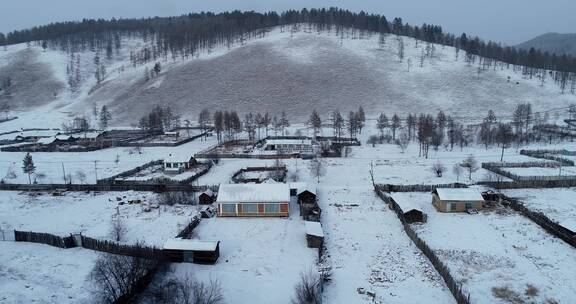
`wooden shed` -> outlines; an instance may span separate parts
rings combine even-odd
[[[298,189],[297,195],[298,199],[298,203],[301,204],[313,205],[317,203],[316,198],[317,200],[316,190],[311,188],[312,187],[306,187],[304,188]]]
[[[425,223],[427,220],[427,214],[423,211],[421,207],[418,203],[419,198],[409,193],[392,193],[390,196],[393,202],[395,202],[398,207],[403,214],[404,218],[407,223],[413,223],[418,222]],[[420,201],[424,198],[420,197]]]
[[[480,193],[476,190],[471,188],[438,188],[432,191],[432,203],[439,212],[465,212],[474,209],[479,210],[483,208],[484,203],[484,199]]]
[[[177,238],[169,239],[164,245],[163,249],[165,254],[169,261],[179,263],[183,262],[201,264],[215,264],[219,257],[219,241],[205,241],[185,239]]]
[[[321,248],[323,244],[324,239],[324,235],[322,227],[320,223],[318,222],[309,221],[305,221],[306,232],[307,246],[310,248]]]
[[[208,205],[213,204],[216,198],[216,195],[212,190],[208,189],[200,194],[199,197],[199,204],[204,205]]]

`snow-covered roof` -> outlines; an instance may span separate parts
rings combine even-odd
[[[241,202],[246,203],[285,203],[290,201],[290,190],[288,184],[279,183],[274,184],[221,184],[218,191],[217,203],[237,203]]]
[[[404,213],[414,210],[422,211],[422,209],[418,203],[416,202],[417,198],[410,195],[407,195],[407,193],[391,193],[390,195],[392,198],[398,205]]]
[[[311,192],[312,194],[316,195],[316,189],[306,184],[304,187],[298,188],[297,193],[297,195],[299,195],[304,192],[307,191]]]
[[[484,200],[481,194],[477,190],[470,188],[436,188],[436,192],[441,200],[450,201],[482,201]]]
[[[76,138],[71,135],[57,135],[54,137],[58,140],[69,140],[73,138]]]
[[[188,156],[179,154],[177,155],[172,155],[172,154],[167,157],[164,160],[165,163],[188,163],[192,157],[193,156]]]
[[[217,241],[207,241],[184,239],[178,238],[174,238],[166,241],[162,249],[175,250],[179,250],[202,251],[213,251],[217,249],[218,243]]]
[[[201,194],[205,194],[209,196],[214,196],[214,192],[210,189],[207,189],[207,190],[201,193]]]
[[[576,220],[572,218],[570,218],[560,223],[559,224],[563,227],[573,232],[576,232]]]
[[[83,133],[75,134],[75,135],[80,138],[93,139],[97,138],[101,133],[99,132],[85,132],[87,133]]]
[[[37,142],[37,143],[45,145],[50,144],[54,142],[56,138],[54,137],[49,137],[47,138],[40,138]]]
[[[324,235],[322,227],[320,223],[319,222],[305,221],[306,233],[308,235],[316,236],[320,237],[324,237]]]
[[[177,131],[168,131],[164,132],[164,135],[179,135],[179,132]]]
[[[266,144],[269,145],[280,145],[278,144],[287,145],[300,145],[298,144],[311,145],[312,141],[308,139],[272,139],[270,140],[266,140]]]

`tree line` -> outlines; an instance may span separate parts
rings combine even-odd
[[[450,46],[465,52],[469,61],[477,56],[527,68],[526,73],[535,74],[539,68],[568,73],[576,73],[576,58],[569,55],[551,54],[534,49],[523,50],[505,46],[490,41],[486,42],[477,37],[472,37],[464,33],[458,36],[444,32],[441,26],[426,24],[415,26],[403,22],[402,18],[395,18],[390,22],[384,15],[366,13],[362,11],[358,13],[336,8],[322,9],[289,10],[281,13],[273,12],[264,13],[232,11],[215,14],[210,12],[196,13],[173,17],[163,17],[132,19],[87,19],[77,22],[60,22],[11,32],[7,34],[0,33],[0,46],[35,41],[45,46],[69,51],[90,49],[101,50],[109,56],[120,50],[122,37],[139,37],[153,42],[153,47],[131,55],[134,61],[150,61],[159,57],[178,56],[188,57],[195,54],[198,50],[211,48],[218,44],[231,45],[263,34],[268,27],[277,26],[308,24],[318,31],[335,31],[342,34],[346,27],[360,30],[360,36],[368,36],[375,32],[384,35],[390,33],[411,37],[427,42]],[[557,77],[571,77],[560,73]]]

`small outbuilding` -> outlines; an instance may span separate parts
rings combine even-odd
[[[277,183],[272,184],[220,184],[216,201],[218,209],[218,217],[289,217],[290,191],[288,184]]]
[[[216,198],[216,194],[210,189],[208,189],[200,194],[199,197],[199,204],[204,205],[208,205],[213,204]]]
[[[321,248],[323,244],[324,239],[324,235],[322,227],[320,223],[319,222],[309,221],[305,221],[307,244],[308,248]]]
[[[192,168],[193,166],[197,165],[197,160],[193,157],[189,156],[171,155],[164,160],[164,172],[174,174],[179,174],[183,172]]]
[[[403,214],[406,223],[413,223],[417,222],[424,223],[427,221],[427,214],[423,211],[421,207],[416,201],[419,198],[410,196],[405,193],[392,193],[390,196],[395,203]]]
[[[298,189],[297,195],[299,204],[315,205],[317,203],[317,199],[316,190],[308,186]]]
[[[432,203],[439,212],[465,212],[469,210],[479,210],[483,208],[484,204],[484,199],[480,193],[476,190],[471,188],[438,188],[432,191]]]
[[[219,241],[205,241],[185,239],[177,238],[169,239],[164,245],[163,249],[165,254],[169,261],[179,263],[183,262],[201,264],[215,264],[219,257]]]

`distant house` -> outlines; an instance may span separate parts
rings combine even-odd
[[[307,244],[309,248],[321,248],[323,244],[324,239],[324,235],[322,227],[320,223],[319,222],[309,221],[305,221]]]
[[[174,262],[184,262],[202,264],[215,264],[219,257],[219,241],[205,241],[185,239],[177,238],[170,239],[164,244],[163,249],[169,261]]]
[[[312,205],[316,204],[316,190],[308,186],[305,187],[299,188],[297,192],[298,202],[300,204],[305,204]]]
[[[289,185],[277,183],[275,184],[221,184],[218,191],[218,195],[216,201],[219,217],[289,217],[290,190]]]
[[[164,131],[164,136],[169,137],[177,138],[180,137],[180,133],[177,131],[166,131],[165,133]]]
[[[216,195],[212,190],[208,189],[200,194],[199,197],[199,204],[204,205],[209,205],[215,202]]]
[[[474,189],[468,188],[437,188],[432,193],[433,198],[432,201],[433,204],[439,212],[464,212],[473,209],[479,210],[483,208],[484,199],[480,193]]]
[[[164,160],[164,172],[171,174],[178,174],[190,169],[197,164],[196,158],[189,156],[171,155]]]
[[[276,151],[280,154],[288,154],[299,153],[310,154],[314,152],[312,142],[312,140],[308,139],[267,139],[266,141],[265,150]]]
[[[427,216],[419,205],[412,198],[406,197],[406,193],[401,193],[397,194],[393,192],[390,196],[392,200],[396,203],[403,215],[406,222],[409,223],[421,222],[424,223],[427,221]]]

